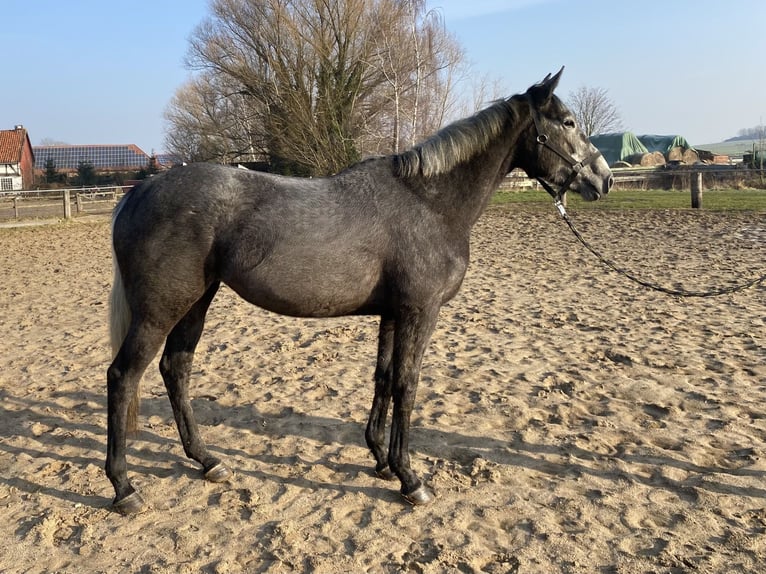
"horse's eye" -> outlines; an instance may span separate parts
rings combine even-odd
[[[565,127],[570,129],[575,128],[576,124],[574,120],[570,118],[569,118],[563,121],[563,123]]]

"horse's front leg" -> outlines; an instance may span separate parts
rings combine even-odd
[[[374,397],[365,435],[366,441],[376,461],[376,474],[383,479],[392,480],[396,477],[389,467],[387,450],[385,444],[385,428],[391,399],[392,387],[392,362],[394,334],[394,320],[382,315],[379,332],[377,361],[374,378],[375,382],[375,388]]]
[[[409,309],[401,313],[396,324],[393,358],[393,398],[394,406],[388,459],[390,467],[401,481],[401,492],[405,499],[412,504],[428,504],[433,498],[433,493],[425,487],[411,468],[409,452],[409,438],[410,418],[414,405],[422,360],[426,348],[435,325],[438,312],[438,306],[423,308]]]

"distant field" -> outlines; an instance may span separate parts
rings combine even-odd
[[[640,190],[614,190],[606,198],[596,202],[585,202],[576,194],[568,194],[568,207],[584,210],[589,209],[614,210],[635,209],[691,209],[690,191]],[[752,211],[766,213],[766,190],[748,190],[712,190],[703,192],[702,209],[709,211]],[[551,198],[543,190],[527,190],[523,191],[500,191],[493,197],[493,205],[514,204],[522,204],[530,208],[553,209]]]
[[[745,153],[752,152],[754,144],[757,150],[763,144],[757,140],[740,140],[738,141],[693,145],[694,148],[709,151],[716,154],[740,157]]]

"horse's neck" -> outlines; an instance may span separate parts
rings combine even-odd
[[[453,168],[450,172],[436,177],[435,186],[440,189],[435,195],[442,211],[452,219],[461,227],[470,230],[484,211],[495,191],[514,164],[514,150],[519,130],[511,129],[499,136],[483,151],[468,161]]]

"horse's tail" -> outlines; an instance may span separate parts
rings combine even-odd
[[[112,350],[112,359],[116,357],[125,339],[131,324],[131,312],[127,300],[121,271],[114,251],[113,236],[114,225],[122,207],[124,200],[115,208],[112,223],[112,253],[114,276],[110,298],[109,316],[110,338]],[[139,385],[136,385],[135,393],[131,398],[128,406],[127,423],[127,430],[131,432],[137,429],[139,406]]]

